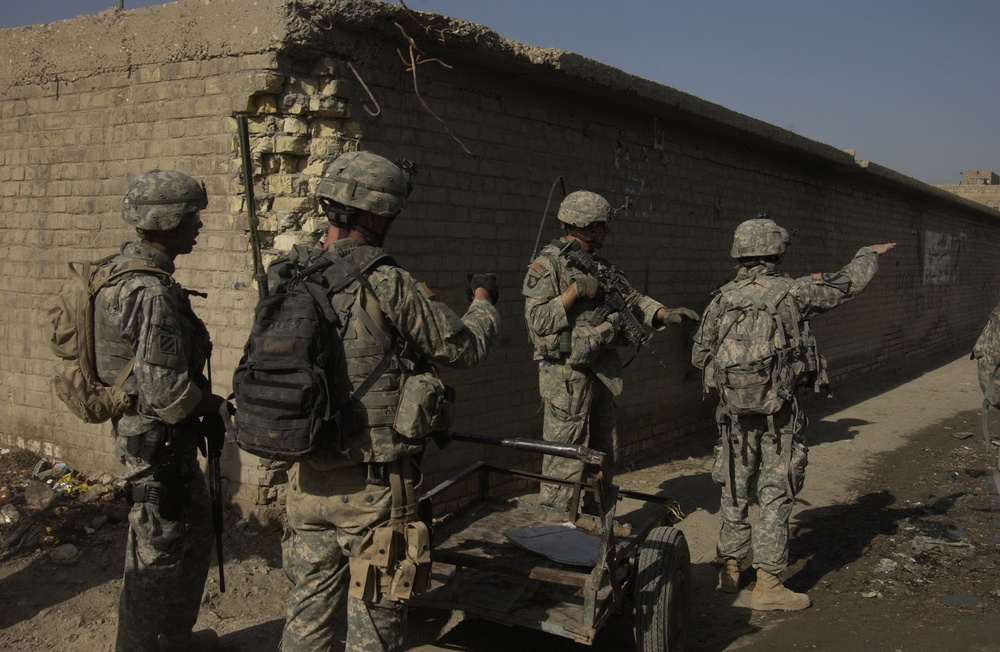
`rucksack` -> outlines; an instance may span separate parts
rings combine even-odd
[[[712,366],[705,378],[706,385],[717,388],[723,407],[732,415],[754,414],[769,415],[778,412],[793,395],[798,381],[798,372],[802,370],[798,310],[793,299],[788,296],[791,280],[784,277],[767,277],[766,284],[757,279],[733,282],[721,288],[719,299],[725,308],[721,317],[711,362]]]
[[[232,387],[237,406],[234,422],[236,442],[241,449],[263,458],[293,462],[302,461],[320,449],[327,437],[351,426],[344,422],[351,417],[353,405],[368,391],[388,364],[395,349],[385,351],[382,362],[352,394],[342,343],[343,321],[331,304],[330,295],[349,290],[351,283],[361,283],[370,288],[368,282],[354,264],[335,253],[323,253],[300,264],[284,260],[275,264],[287,267],[276,274],[286,280],[273,286],[273,293],[258,302],[242,358],[234,373]]]
[[[169,272],[155,266],[151,261],[129,260],[113,265],[109,264],[115,255],[97,261],[69,263],[71,286],[58,297],[56,305],[48,311],[52,332],[50,338],[50,348],[58,360],[51,383],[55,393],[77,417],[88,423],[101,423],[122,414],[131,407],[132,399],[122,388],[133,368],[134,357],[127,363],[111,386],[105,385],[97,375],[94,333],[94,300],[99,290],[127,274],[140,273],[158,274],[170,278]]]

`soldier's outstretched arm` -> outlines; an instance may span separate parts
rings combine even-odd
[[[485,359],[499,339],[500,314],[492,304],[489,289],[478,287],[473,290],[473,299],[465,314],[460,316],[444,303],[436,300],[426,284],[416,281],[408,272],[396,267],[385,267],[375,271],[370,278],[385,315],[405,340],[430,361],[452,367],[465,368],[476,366]],[[487,296],[482,296],[485,289]]]
[[[859,295],[869,284],[878,270],[878,260],[880,256],[895,247],[895,243],[884,243],[863,247],[859,250],[851,262],[837,272],[815,273],[795,280],[790,292],[796,299],[803,317],[807,318],[825,312],[846,302]]]

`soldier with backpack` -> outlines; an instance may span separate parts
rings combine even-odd
[[[989,412],[991,408],[996,409],[1000,406],[1000,306],[997,306],[990,315],[974,346],[970,358],[976,361],[979,384],[983,393],[983,400],[981,410],[981,420],[985,446],[990,451],[991,437],[989,426]],[[998,451],[997,462],[993,470],[994,488],[1000,493],[1000,451]]]
[[[704,312],[693,343],[692,363],[704,372],[705,391],[716,390],[720,400],[716,415],[720,436],[712,471],[713,480],[723,486],[717,552],[722,561],[720,589],[731,594],[739,591],[740,565],[751,552],[757,580],[751,599],[752,610],[801,610],[811,605],[808,595],[784,588],[779,577],[788,565],[788,525],[794,497],[803,485],[807,451],[803,430],[806,420],[795,397],[799,387],[812,384],[819,391],[825,380],[825,361],[817,354],[808,319],[842,304],[860,294],[876,274],[879,257],[895,247],[895,242],[862,247],[848,265],[836,273],[819,273],[795,279],[776,272],[790,240],[788,233],[764,215],[741,223],[735,231],[731,255],[741,263],[735,279],[720,288]],[[752,490],[761,509],[756,527],[752,529],[747,514]]]
[[[106,386],[119,385],[127,399],[124,409],[112,417],[118,453],[125,467],[126,493],[131,506],[124,575],[120,594],[116,651],[147,650],[214,650],[219,639],[211,628],[192,633],[198,615],[212,550],[212,515],[206,483],[197,458],[201,428],[198,417],[216,415],[225,399],[213,393],[203,372],[212,347],[204,323],[194,314],[187,292],[173,278],[175,257],[192,252],[202,224],[199,212],[208,206],[204,186],[184,173],[158,169],[137,177],[129,186],[123,202],[123,221],[135,228],[140,239],[124,244],[120,253],[105,264],[115,271],[96,293],[93,306],[94,350],[97,376]]]
[[[463,317],[435,299],[432,291],[399,266],[381,246],[393,222],[411,195],[411,163],[396,164],[370,152],[349,152],[332,161],[315,194],[330,223],[323,249],[295,252],[269,266],[269,286],[280,291],[292,284],[311,283],[308,292],[321,291],[337,322],[341,356],[330,351],[332,409],[336,414],[320,448],[293,466],[289,475],[282,553],[285,573],[293,583],[281,645],[283,652],[298,652],[336,649],[338,626],[347,621],[347,650],[399,650],[403,644],[407,598],[427,587],[430,565],[429,529],[416,516],[416,488],[420,481],[420,463],[427,435],[448,429],[453,411],[454,392],[440,381],[434,365],[464,368],[474,367],[485,359],[499,337],[498,288],[494,274],[470,274],[467,294],[471,304]],[[252,369],[236,384],[252,382]]]

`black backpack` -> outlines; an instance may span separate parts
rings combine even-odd
[[[342,321],[328,298],[358,282],[371,287],[353,263],[336,254],[327,252],[313,256],[303,265],[287,261],[280,263],[289,267],[280,272],[287,280],[274,286],[274,293],[258,301],[243,356],[233,375],[233,391],[238,407],[235,417],[235,440],[241,449],[263,458],[294,462],[301,461],[318,450],[328,436],[335,436],[353,413],[353,406],[370,388],[387,365],[380,365],[352,395],[342,343]],[[383,361],[388,362],[395,349],[386,351]]]

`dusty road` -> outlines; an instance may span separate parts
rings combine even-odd
[[[693,620],[688,650],[764,649],[1000,651],[1000,574],[995,570],[1000,548],[1000,503],[988,470],[997,453],[985,453],[978,423],[979,392],[973,363],[958,353],[910,368],[878,373],[853,388],[841,382],[833,398],[808,400],[810,456],[806,485],[795,507],[790,587],[810,592],[814,607],[796,614],[754,614],[749,608],[749,587],[736,597],[715,591],[714,547],[719,491],[709,480],[707,458],[697,457],[620,473],[619,484],[647,492],[663,491],[678,500],[688,515],[679,525],[690,543],[693,567]],[[80,534],[81,559],[72,565],[57,564],[41,552],[0,562],[0,650],[112,649],[125,526],[113,522]],[[216,580],[211,578],[200,623],[220,631],[224,650],[275,650],[279,637],[287,583],[281,571],[277,533],[255,534],[232,524],[226,536],[228,591],[220,595]],[[425,652],[444,650],[507,651],[511,649],[577,652],[588,649],[558,637],[425,610],[412,610],[410,649]],[[630,623],[621,618],[604,628],[591,649],[605,651],[632,649]]]

